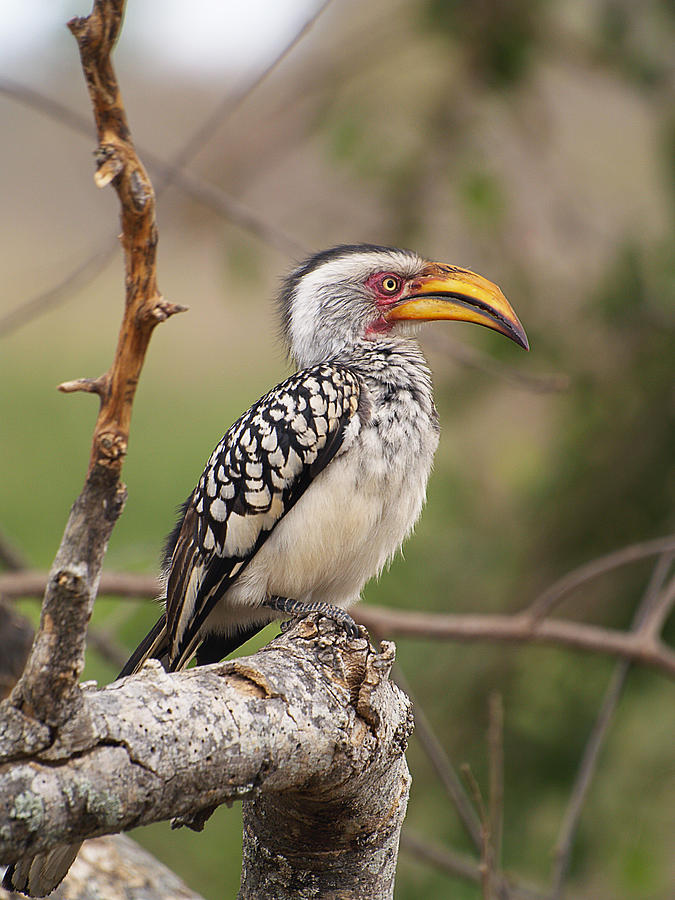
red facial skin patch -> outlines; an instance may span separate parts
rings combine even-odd
[[[393,324],[385,319],[384,314],[393,304],[399,300],[405,287],[405,281],[394,273],[385,271],[373,274],[365,281],[365,285],[373,292],[377,306],[382,313],[376,320],[370,323],[366,329],[365,335],[366,339],[372,339],[379,334],[386,334],[393,328]],[[396,283],[395,289],[387,289],[389,280]]]

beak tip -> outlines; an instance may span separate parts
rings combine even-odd
[[[508,331],[504,329],[503,333],[512,339],[516,344],[527,352],[529,352],[530,348],[529,342],[525,331],[521,323],[514,315],[512,320],[509,324]]]

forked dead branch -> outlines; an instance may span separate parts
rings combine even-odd
[[[83,667],[86,633],[108,540],[125,502],[126,491],[119,478],[126,453],[133,400],[151,334],[158,323],[184,308],[164,301],[157,288],[155,265],[157,233],[153,190],[131,140],[110,57],[120,29],[123,6],[122,2],[96,3],[91,17],[74,20],[69,24],[78,44],[95,115],[98,138],[96,182],[101,186],[112,182],[120,199],[126,292],[124,314],[113,364],[108,372],[97,378],[65,383],[61,389],[94,391],[100,396],[100,409],[94,431],[89,468],[82,493],[75,502],[47,583],[40,627],[24,673],[12,696],[12,703],[28,715],[55,727],[66,721],[80,705],[79,678]]]

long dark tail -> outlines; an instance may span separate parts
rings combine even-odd
[[[168,669],[168,661],[169,643],[166,628],[166,616],[164,612],[151,630],[143,639],[120,672],[118,678],[126,677],[139,671],[143,663],[149,658],[156,658]]]

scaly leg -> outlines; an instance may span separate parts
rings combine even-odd
[[[343,627],[351,638],[358,637],[359,633],[358,627],[349,614],[343,609],[324,602],[314,602],[306,603],[293,599],[276,596],[272,596],[263,601],[262,605],[296,619],[304,617],[312,613],[319,613],[331,619]]]

